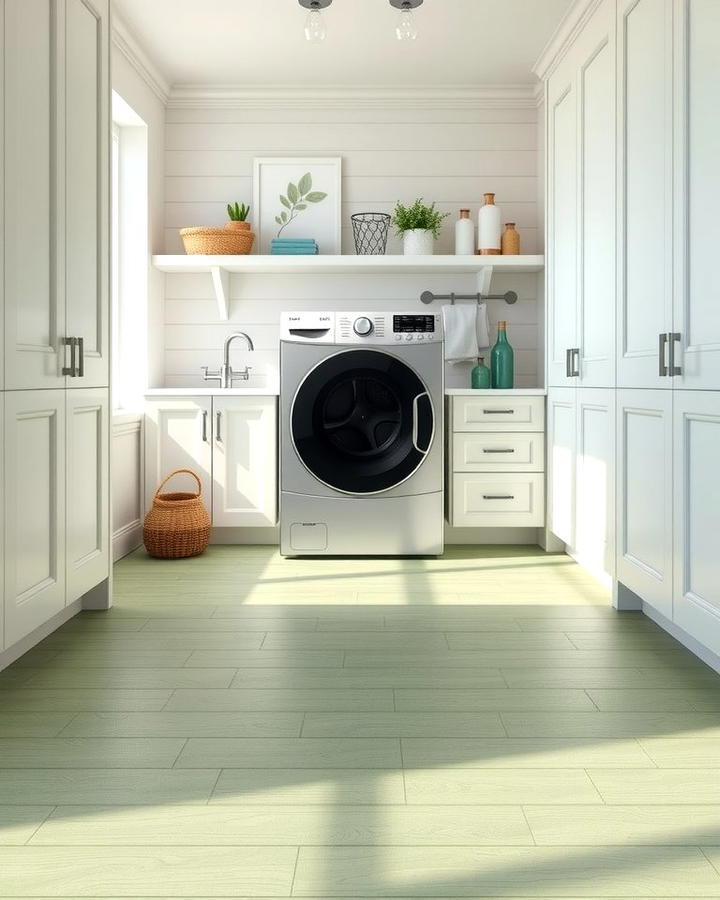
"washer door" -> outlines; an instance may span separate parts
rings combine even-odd
[[[427,388],[413,370],[399,359],[387,353],[369,350],[349,350],[337,354],[319,363],[304,379],[297,390],[290,413],[291,434],[296,451],[309,472],[326,485],[344,493],[367,494],[386,491],[406,480],[422,463],[433,441],[435,420],[433,407]]]

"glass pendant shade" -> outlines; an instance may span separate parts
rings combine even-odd
[[[308,14],[305,21],[304,30],[305,37],[308,42],[315,43],[319,43],[325,40],[327,33],[325,22],[319,9],[311,9]]]
[[[398,39],[402,41],[415,40],[417,37],[417,31],[414,20],[412,9],[409,7],[401,10],[399,14],[399,19],[396,28],[396,35]]]

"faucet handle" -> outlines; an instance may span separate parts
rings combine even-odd
[[[210,381],[215,380],[222,385],[222,379],[220,371],[210,372],[208,367],[204,365],[201,369],[203,376],[204,381]]]
[[[231,370],[229,374],[230,386],[232,386],[232,383],[237,379],[246,381],[249,380],[250,372],[253,367],[251,366],[246,366],[243,370],[237,371]]]

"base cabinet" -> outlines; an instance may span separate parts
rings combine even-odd
[[[720,656],[720,565],[718,561],[718,537],[720,533],[720,481],[717,477],[717,459],[720,446],[720,392],[674,392],[673,426],[673,473],[674,517],[673,540],[673,621],[711,651]]]
[[[672,392],[657,390],[619,390],[617,394],[617,474],[618,532],[617,579],[668,619],[672,619],[672,548],[673,532],[672,509]]]
[[[548,522],[550,530],[567,545],[568,552],[598,579],[609,584],[615,568],[614,438],[614,390],[588,388],[559,388],[550,390],[548,397]]]
[[[158,398],[152,395],[146,402],[146,497],[149,504],[162,479],[174,469],[187,468],[197,473],[202,482],[204,501],[215,527],[273,527],[277,521],[277,402],[274,396],[210,396]],[[177,476],[176,489],[197,490],[194,481],[187,476]],[[180,481],[181,477],[188,480],[184,486]]]

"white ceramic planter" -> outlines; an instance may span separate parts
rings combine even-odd
[[[403,239],[403,249],[404,255],[432,255],[434,248],[434,238],[432,230],[420,229],[413,229],[404,232]]]

